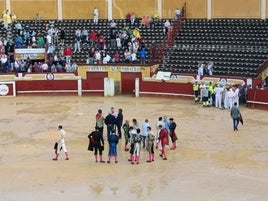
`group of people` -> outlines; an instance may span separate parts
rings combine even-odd
[[[246,104],[247,92],[248,87],[244,86],[240,84],[235,85],[218,83],[214,84],[215,83],[209,82],[208,85],[205,81],[201,81],[200,83],[196,81],[197,82],[193,83],[194,98],[195,103],[201,102],[202,103],[204,107],[210,107],[212,106],[221,109],[231,109],[235,102],[237,103],[237,106]]]
[[[116,163],[118,162],[117,157],[117,145],[120,140],[124,135],[124,150],[129,152],[130,156],[128,160],[132,164],[136,163],[139,164],[140,160],[141,148],[148,150],[148,158],[147,162],[151,162],[154,161],[154,147],[161,151],[159,155],[164,159],[162,160],[167,160],[167,153],[166,148],[169,143],[169,137],[172,142],[171,150],[176,149],[176,145],[177,137],[175,130],[177,126],[173,118],[159,117],[158,121],[156,125],[156,136],[152,132],[152,128],[150,124],[148,119],[145,119],[140,128],[140,126],[137,119],[132,119],[132,123],[128,120],[123,121],[123,110],[119,108],[118,114],[112,106],[111,110],[105,118],[102,114],[101,108],[96,115],[96,120],[95,131],[89,134],[89,139],[93,138],[93,141],[89,140],[89,147],[92,147],[91,150],[94,148],[94,155],[97,163],[98,161],[98,151],[99,153],[99,160],[103,163],[102,155],[104,144],[103,128],[106,126],[107,128],[107,134],[106,138],[109,144],[108,158],[107,162],[110,163],[111,158],[114,157]],[[98,132],[98,138],[93,136]],[[123,135],[121,130],[121,129],[123,130]]]
[[[178,138],[175,131],[177,126],[173,118],[167,118],[167,116],[159,117],[155,125],[156,132],[154,135],[152,126],[150,124],[147,118],[140,126],[137,119],[132,119],[132,123],[128,120],[124,120],[122,108],[116,112],[113,106],[111,109],[106,117],[103,116],[101,108],[100,108],[95,116],[96,120],[95,126],[95,130],[88,134],[88,140],[89,138],[88,150],[94,152],[94,157],[96,162],[105,163],[105,162],[110,163],[113,158],[115,163],[118,163],[118,155],[117,146],[120,140],[124,139],[124,151],[129,152],[129,157],[128,161],[132,164],[140,164],[141,149],[147,150],[148,154],[148,159],[145,161],[149,163],[155,161],[155,149],[160,150],[159,155],[163,160],[167,160],[167,148],[170,147],[170,150],[175,150],[177,147],[176,143]],[[57,161],[61,150],[63,150],[65,154],[65,159],[69,161],[69,154],[68,154],[64,139],[65,133],[61,124],[58,128],[59,130],[56,142],[57,146],[55,144],[55,157],[52,159]],[[104,160],[103,155],[106,141],[109,144],[107,161]],[[106,126],[107,134],[104,138],[104,127]]]
[[[211,75],[213,75],[214,62],[212,61],[210,61],[206,63],[204,62],[199,62],[197,68],[197,72],[198,76]]]
[[[212,107],[212,106],[223,110],[224,109],[229,109],[231,112],[231,118],[232,116],[234,122],[233,127],[234,131],[237,131],[238,129],[239,120],[241,120],[242,116],[239,109],[239,105],[241,104],[245,104],[246,103],[247,91],[247,87],[245,87],[240,84],[236,85],[226,84],[224,85],[220,83],[214,84],[211,82],[208,84],[202,81],[200,85],[197,81],[193,84],[194,98],[195,103],[201,102],[203,105],[203,107]]]
[[[89,51],[88,57],[86,61],[87,64],[100,63],[104,64],[111,63],[135,63],[140,62],[141,64],[145,64],[148,53],[147,53],[145,45],[146,43],[145,38],[141,37],[140,30],[137,28],[131,29],[127,26],[119,29],[113,19],[110,22],[110,35],[108,39],[103,35],[101,31],[97,31],[91,30],[88,39],[91,47]],[[111,43],[107,43],[108,40]]]

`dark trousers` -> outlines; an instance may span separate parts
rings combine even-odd
[[[119,139],[121,139],[122,135],[121,129],[121,125],[117,125],[117,127]]]
[[[233,118],[233,127],[234,131],[237,130],[238,130],[239,120],[239,118]]]
[[[109,137],[111,135],[113,130],[114,130],[114,124],[108,124],[107,127],[107,141]]]

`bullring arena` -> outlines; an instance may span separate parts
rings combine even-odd
[[[79,61],[77,71],[73,72],[5,72],[0,74],[0,124],[1,128],[0,149],[0,201],[16,201],[101,200],[158,201],[162,200],[179,201],[266,201],[268,196],[268,165],[267,118],[268,95],[267,86],[268,60],[254,67],[253,72],[230,72],[222,74],[225,71],[216,66],[215,75],[197,76],[195,70],[185,73],[185,68],[178,72],[159,72],[162,63],[158,63],[149,56],[144,64],[88,64]],[[20,21],[25,19],[25,23],[34,23],[34,14],[39,13],[42,21],[54,20],[58,22],[72,23],[92,21],[91,11],[98,7],[101,20],[114,19],[119,20],[124,19],[130,8],[140,17],[158,11],[161,19],[173,19],[175,8],[184,8],[185,19],[201,21],[208,19],[245,19],[264,20],[268,14],[268,0],[252,0],[246,3],[242,0],[218,0],[172,1],[164,0],[135,2],[131,0],[101,0],[97,1],[41,0],[30,1],[0,0],[0,9],[14,11]],[[129,152],[124,151],[124,138],[118,142],[118,163],[96,163],[92,152],[88,150],[88,134],[94,130],[97,110],[102,109],[104,118],[112,107],[123,110],[124,121],[136,118],[140,126],[147,118],[152,128],[152,133],[156,134],[156,124],[159,116],[173,117],[177,125],[176,132],[178,137],[176,150],[167,149],[167,160],[163,160],[159,155],[159,150],[155,149],[155,162],[147,163],[148,153],[145,149],[141,150],[140,164],[132,164],[128,161]],[[239,131],[233,131],[230,109],[220,109],[213,107],[203,107],[201,103],[194,103],[193,86],[194,82],[205,83],[239,85],[247,87],[247,103],[239,106],[243,116],[244,124],[239,124]],[[67,134],[65,138],[70,160],[64,160],[64,153],[60,152],[59,161],[52,161],[58,125],[62,125]],[[108,158],[108,144],[105,140],[104,161]],[[3,29],[1,37],[9,34]],[[25,58],[29,53],[25,52],[20,55]],[[79,59],[82,55],[74,55],[74,59]],[[160,55],[164,58],[163,48]],[[105,126],[104,137],[107,132]],[[137,6],[134,10],[133,3]],[[172,41],[167,40],[167,45]]]
[[[239,126],[239,132],[233,132],[232,127],[232,121],[228,110],[220,110],[213,108],[205,108],[188,100],[164,98],[153,98],[143,97],[137,98],[121,96],[117,97],[92,97],[62,96],[49,97],[39,96],[22,96],[14,98],[1,98],[1,105],[1,185],[1,201],[22,200],[79,200],[167,200],[198,200],[202,201],[213,200],[232,200],[236,201],[255,200],[265,201],[267,197],[268,160],[267,155],[267,110],[253,110],[245,107],[241,107],[245,123]],[[139,165],[131,165],[127,160],[130,154],[124,151],[124,140],[120,140],[118,147],[118,164],[96,163],[92,152],[87,151],[88,140],[87,135],[94,129],[95,115],[98,108],[102,108],[104,113],[109,111],[111,106],[123,109],[124,119],[137,118],[140,125],[147,117],[155,133],[155,126],[158,116],[166,115],[174,118],[178,125],[177,131],[178,137],[177,150],[168,150],[166,162],[157,155],[154,163],[146,163],[148,155],[146,150],[141,150],[141,161]],[[67,133],[66,144],[70,154],[70,160],[65,162],[63,152],[57,162],[51,160],[54,155],[53,147],[58,124],[62,124]],[[108,147],[106,142],[104,155],[106,161]]]

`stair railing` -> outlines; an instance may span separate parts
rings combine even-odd
[[[150,48],[150,63],[155,64],[163,63],[163,60],[166,53],[167,53],[171,46],[174,42],[178,34],[182,28],[183,26],[184,21],[186,17],[186,2],[185,2],[183,7],[179,16],[174,20],[172,28],[170,29],[163,40],[160,44],[152,44]]]

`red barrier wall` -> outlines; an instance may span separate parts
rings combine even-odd
[[[107,72],[87,72],[87,79],[83,79],[82,82],[82,89],[83,95],[88,95],[90,92],[90,95],[103,95],[104,93],[104,78],[109,76]]]
[[[140,81],[140,95],[142,96],[149,95],[153,95],[157,96],[161,95],[168,96],[172,96],[177,97],[175,96],[187,97],[192,98],[193,94],[192,84],[190,83],[180,83],[162,82],[158,82],[144,81]]]
[[[248,89],[248,107],[251,108],[268,109],[268,90],[254,89]]]
[[[34,80],[28,81],[22,80],[24,81],[16,81],[16,90],[18,94],[32,94],[51,93],[64,93],[77,94],[78,85],[78,81],[76,80]]]

